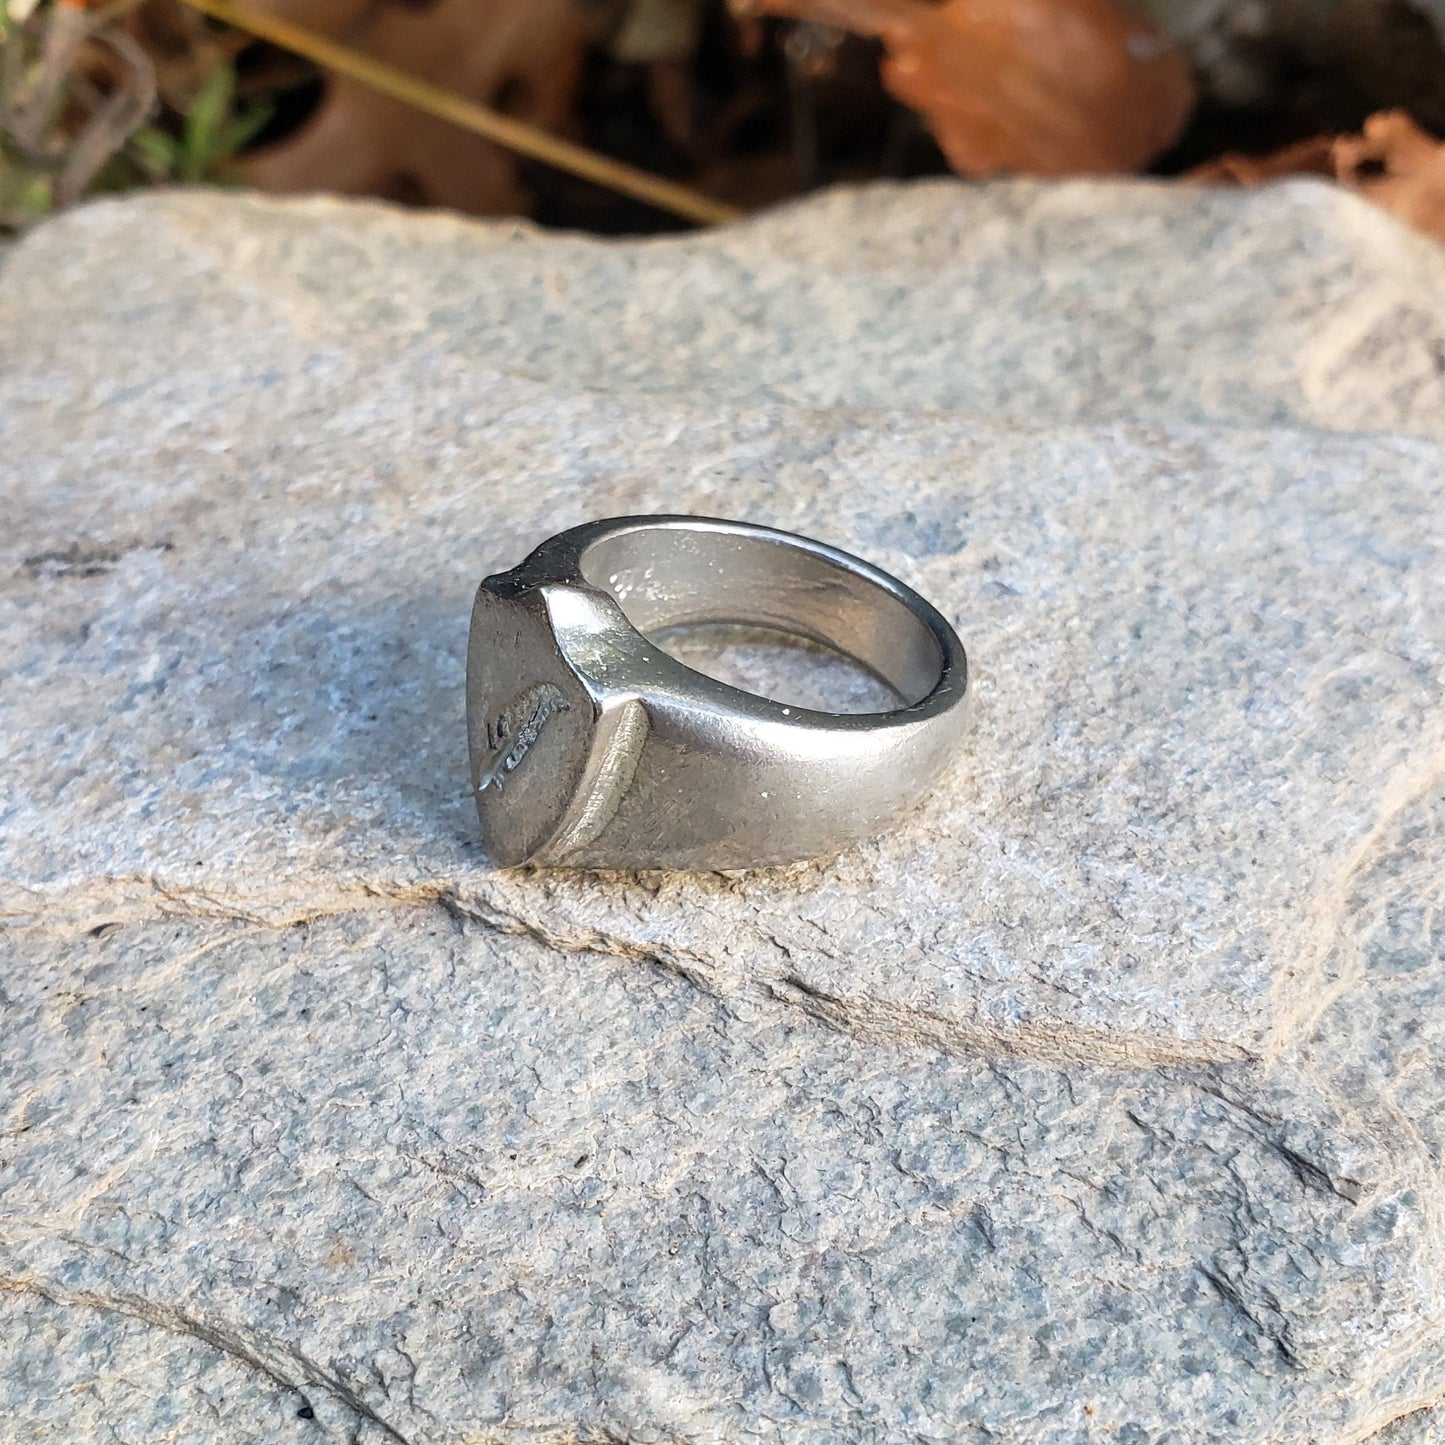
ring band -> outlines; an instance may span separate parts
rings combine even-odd
[[[467,706],[472,779],[484,846],[492,863],[628,869],[740,869],[827,855],[877,832],[921,795],[947,765],[961,735],[967,686],[966,655],[953,629],[935,608],[895,578],[848,553],[790,533],[745,523],[684,516],[639,516],[591,522],[553,536],[514,569],[483,580],[473,608],[468,655]],[[776,702],[710,678],[670,656],[647,638],[669,628],[718,623],[762,627],[822,644],[850,657],[893,689],[901,704],[888,712],[836,714]]]

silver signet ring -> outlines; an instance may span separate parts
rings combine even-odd
[[[516,568],[483,580],[472,613],[466,684],[471,774],[485,848],[493,864],[640,869],[743,869],[816,857],[878,832],[937,779],[960,739],[967,685],[966,655],[952,627],[934,607],[893,577],[845,552],[796,535],[746,523],[682,516],[641,516],[591,522],[550,538]],[[787,705],[711,679],[672,657],[647,638],[668,628],[717,623],[763,628],[816,642],[852,658],[897,693],[898,708],[887,712],[836,714]]]

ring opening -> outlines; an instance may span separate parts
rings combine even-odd
[[[648,634],[650,641],[677,661],[716,680],[783,705],[842,715],[867,715],[896,710],[903,700],[889,683],[845,653],[790,632],[735,623],[695,623],[672,627]]]
[[[767,629],[811,641],[854,660],[888,684],[906,706],[924,699],[940,681],[945,660],[942,646],[930,627],[893,591],[822,553],[788,540],[700,525],[644,524],[601,537],[586,548],[579,562],[585,580],[611,593],[632,625],[650,638],[705,623]]]

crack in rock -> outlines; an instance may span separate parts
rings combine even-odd
[[[0,1276],[0,1292],[35,1296],[59,1307],[87,1309],[124,1316],[175,1335],[195,1340],[257,1372],[282,1389],[297,1395],[305,1402],[302,1383],[321,1390],[363,1420],[379,1428],[398,1445],[413,1445],[410,1440],[366,1403],[350,1385],[294,1347],[256,1332],[205,1320],[181,1308],[134,1294],[71,1289],[52,1282],[13,1276]]]

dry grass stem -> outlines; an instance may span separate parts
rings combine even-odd
[[[506,148],[698,224],[714,225],[736,220],[742,214],[737,208],[623,163],[430,84],[348,48],[307,29],[230,0],[185,0],[186,4],[214,18],[323,67],[465,129]]]

